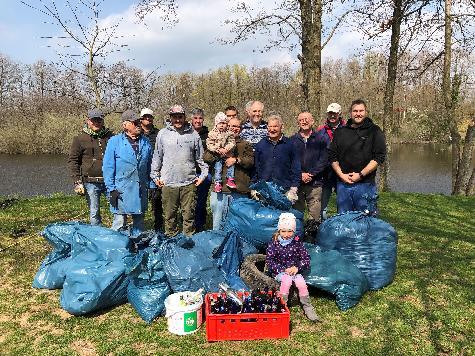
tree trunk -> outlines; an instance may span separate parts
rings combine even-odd
[[[466,195],[469,196],[475,196],[475,167],[472,171],[471,176],[467,185],[466,191]]]
[[[452,0],[445,0],[444,41],[444,61],[443,65],[442,94],[444,102],[446,119],[449,124],[449,129],[452,140],[452,194],[454,194],[455,183],[457,175],[460,153],[460,133],[459,135],[455,117],[455,108],[457,97],[452,89],[451,66],[452,44],[452,17],[451,10]]]
[[[314,116],[319,117],[320,113],[321,87],[321,43],[322,21],[322,0],[299,0],[302,23],[302,39],[301,41],[302,53],[299,57],[301,64],[303,79],[302,88],[305,102],[303,109],[313,113]]]
[[[96,69],[94,66],[94,57],[92,51],[92,46],[89,53],[89,57],[87,65],[87,74],[89,82],[95,98],[95,104],[97,108],[102,108],[103,106],[102,98],[100,92],[98,85],[98,81]]]
[[[457,174],[454,186],[454,194],[458,195],[462,195],[466,194],[467,186],[468,182],[470,178],[470,171],[472,160],[472,155],[473,149],[475,145],[474,135],[475,127],[475,123],[473,120],[468,127],[466,132],[464,145],[462,154],[459,161],[458,166]]]
[[[392,136],[392,131],[394,107],[394,95],[397,76],[398,53],[400,38],[400,34],[402,18],[402,0],[395,0],[394,4],[391,29],[391,42],[387,68],[387,78],[383,101],[384,105],[383,112],[383,130],[386,140],[387,157],[381,169],[380,174],[379,188],[383,191],[387,191],[389,187],[388,183],[388,179],[390,172],[390,165],[392,149],[391,150]]]

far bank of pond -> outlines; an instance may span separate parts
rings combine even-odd
[[[398,144],[393,147],[391,170],[389,181],[390,190],[394,192],[409,192],[450,194],[451,186],[451,152],[449,146],[441,144]],[[72,193],[72,184],[67,165],[67,156],[61,155],[12,155],[0,154],[0,196],[11,195],[31,196],[40,195],[49,195],[57,192]]]

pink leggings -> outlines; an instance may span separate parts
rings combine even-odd
[[[291,276],[285,273],[281,274],[281,278],[280,293],[288,295],[292,282],[295,282],[295,284],[299,292],[299,297],[305,297],[309,295],[307,286],[305,281],[302,275],[298,274],[294,275],[296,276]]]

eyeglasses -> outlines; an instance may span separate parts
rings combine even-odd
[[[152,121],[154,119],[153,116],[147,115],[145,115],[141,117],[140,120],[147,120]]]
[[[95,122],[103,122],[104,120],[105,119],[100,117],[97,117],[93,118],[88,119]]]

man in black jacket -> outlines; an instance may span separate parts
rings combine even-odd
[[[207,218],[207,205],[208,195],[211,184],[211,174],[208,174],[204,181],[199,185],[197,189],[197,193],[195,215],[195,224],[196,232],[204,231]],[[191,112],[191,124],[193,128],[199,135],[201,139],[203,147],[203,153],[206,149],[206,140],[208,136],[209,131],[207,126],[203,125],[204,121],[204,110],[200,108],[194,108]],[[199,175],[201,171],[197,165],[197,174]]]
[[[351,117],[346,126],[336,129],[329,151],[329,159],[339,179],[337,186],[337,208],[339,213],[350,211],[367,211],[375,216],[377,212],[377,190],[375,180],[377,167],[384,162],[386,154],[386,147],[384,134],[381,130],[367,115],[366,103],[359,99],[352,102],[350,112]]]
[[[148,197],[151,204],[154,217],[154,231],[163,231],[163,218],[162,199],[161,188],[157,188],[149,189]],[[154,118],[152,109],[145,108],[141,110],[140,116],[140,120],[143,134],[149,141],[153,149],[155,148],[155,144],[157,135],[159,131],[154,125],[153,122]]]
[[[106,195],[106,189],[103,176],[102,167],[104,154],[108,140],[113,135],[111,131],[104,126],[104,114],[98,109],[90,109],[87,114],[87,119],[80,134],[74,138],[71,147],[68,162],[70,170],[74,183],[74,191],[80,195],[86,195],[87,202],[90,213],[90,221],[91,225],[98,225],[102,224],[100,212],[100,198],[101,194]]]

